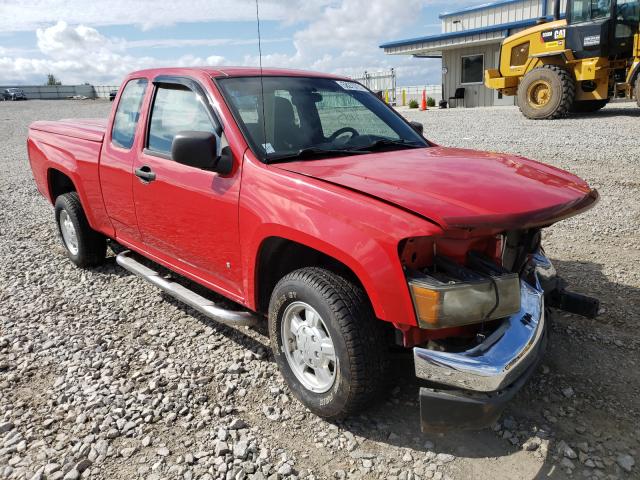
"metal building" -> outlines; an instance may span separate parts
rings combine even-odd
[[[484,70],[491,68],[498,68],[501,41],[507,36],[534,25],[541,18],[552,19],[553,11],[553,0],[500,0],[477,6],[440,14],[443,33],[410,39],[393,41],[380,45],[386,54],[397,55],[413,55],[418,62],[420,58],[442,58],[442,71],[443,99],[455,96],[456,90],[463,89],[464,99],[450,103],[468,106],[514,105],[515,97],[503,97],[498,91],[487,89],[483,83]],[[563,15],[567,0],[561,0],[560,9]]]

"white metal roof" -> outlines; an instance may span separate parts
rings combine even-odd
[[[388,42],[379,46],[388,54],[440,55],[443,50],[457,47],[461,45],[495,43],[500,42],[504,37],[535,24],[538,18],[543,17],[550,19],[553,8],[553,0],[502,0],[439,15],[442,22],[442,33],[428,36]],[[565,0],[561,0],[561,11],[564,11]]]

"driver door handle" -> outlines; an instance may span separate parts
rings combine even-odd
[[[143,183],[147,183],[152,181],[156,179],[156,175],[149,166],[145,165],[135,170],[135,175],[143,181]]]

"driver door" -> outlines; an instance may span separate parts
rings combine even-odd
[[[147,135],[145,147],[138,157],[133,169],[136,174],[133,189],[136,214],[143,243],[149,252],[170,263],[211,284],[220,292],[241,301],[241,285],[238,222],[238,205],[240,186],[240,173],[238,168],[224,177],[216,173],[175,162],[171,155],[171,144],[176,133],[186,130],[211,132],[216,134],[219,144],[226,141],[202,88],[197,83],[179,78],[173,82],[167,77],[154,85],[154,95],[147,122]]]

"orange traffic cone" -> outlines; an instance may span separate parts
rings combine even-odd
[[[426,90],[427,89],[423,89],[420,110],[423,111],[427,110]]]

